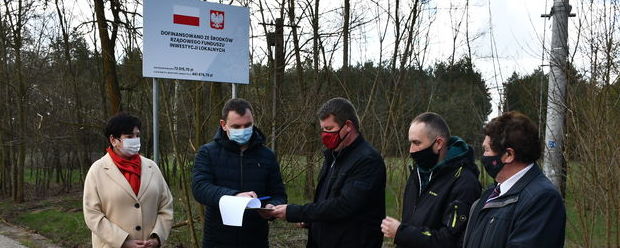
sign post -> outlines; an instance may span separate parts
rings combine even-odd
[[[159,105],[159,87],[157,78],[153,78],[153,90],[152,94],[153,110],[152,116],[153,122],[153,160],[156,163],[160,162],[159,161],[159,126],[158,117],[159,109],[158,111]]]
[[[237,95],[237,84],[249,84],[249,8],[243,7],[192,0],[149,0],[144,2],[143,76],[153,78],[153,159],[157,162],[159,158],[158,144],[159,140],[158,109],[159,100],[158,95],[158,78],[232,83],[232,95],[234,99]]]

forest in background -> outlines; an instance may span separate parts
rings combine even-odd
[[[483,35],[469,31],[469,1],[461,1],[449,10],[453,19],[453,43],[451,57],[431,61],[427,52],[436,11],[431,0],[344,1],[334,9],[321,9],[326,0],[234,1],[224,3],[251,7],[252,22],[261,24],[251,30],[250,84],[238,86],[239,96],[251,101],[255,109],[256,124],[267,136],[268,145],[277,153],[287,187],[298,204],[311,199],[322,158],[316,110],[324,101],[337,96],[349,98],[356,107],[361,120],[361,132],[387,159],[392,213],[398,214],[409,163],[407,133],[409,123],[419,112],[434,111],[445,117],[454,135],[461,136],[479,152],[483,137],[482,128],[492,111],[491,91],[501,87],[500,111],[523,111],[538,124],[544,137],[547,79],[544,67],[525,75],[515,73],[499,86],[489,86],[477,68],[470,42]],[[4,0],[0,5],[0,200],[6,204],[3,214],[11,212],[10,206],[78,192],[89,166],[103,154],[106,143],[103,128],[108,118],[118,111],[131,112],[142,120],[142,154],[152,157],[152,79],[142,77],[141,26],[141,0],[94,0],[89,5],[90,21],[75,24],[71,7],[79,0]],[[566,67],[569,77],[566,128],[566,203],[569,208],[567,244],[577,247],[620,247],[620,128],[620,86],[618,79],[620,59],[619,6],[615,1],[582,1],[571,1],[577,14],[577,33],[571,33],[569,65],[577,57],[588,62],[588,67]],[[196,148],[209,141],[215,132],[223,103],[230,98],[231,86],[227,84],[176,80],[160,80],[160,166],[175,195],[176,227],[188,234],[185,246],[199,243],[202,209],[188,193],[188,178]],[[355,35],[371,22],[380,22],[385,28],[378,31],[380,57],[367,62],[351,64],[352,40],[363,40]],[[370,6],[377,11],[363,16],[361,6]],[[267,44],[268,33],[274,33],[276,39],[274,47]],[[271,26],[277,19],[284,25],[280,30]],[[395,42],[382,42],[389,33]]]

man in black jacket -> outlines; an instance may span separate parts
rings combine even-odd
[[[563,247],[565,238],[566,213],[562,197],[556,188],[544,174],[535,162],[540,157],[542,149],[536,125],[526,116],[517,112],[508,112],[490,121],[485,127],[484,131],[486,136],[483,143],[484,152],[482,162],[487,172],[496,182],[487,189],[471,209],[471,218],[466,231],[464,247],[471,248],[534,247],[557,248]]]
[[[195,199],[202,204],[206,205],[203,243],[203,247],[268,247],[268,233],[269,229],[267,219],[272,218],[271,213],[267,211],[247,210],[244,215],[242,227],[225,226],[222,222],[219,206],[219,199],[225,195],[249,197],[253,198],[270,196],[263,207],[272,208],[276,205],[286,203],[287,199],[282,181],[278,163],[272,151],[264,146],[264,135],[254,126],[252,106],[245,99],[231,99],[224,105],[220,127],[215,136],[213,141],[202,146],[196,156],[192,176],[192,189]]]
[[[274,215],[279,218],[284,218],[290,222],[302,222],[309,230],[307,247],[329,248],[334,247],[347,248],[381,247],[383,238],[379,227],[382,219],[385,215],[385,190],[386,174],[384,162],[380,154],[368,143],[364,139],[359,132],[359,121],[353,105],[347,100],[343,98],[334,98],[325,103],[319,111],[320,125],[322,129],[322,142],[328,148],[324,153],[325,159],[319,178],[319,182],[316,189],[314,202],[302,205],[277,205]]]
[[[391,217],[384,219],[381,226],[383,232],[386,237],[393,238],[397,247],[437,247],[448,248],[461,246],[471,204],[479,197],[482,188],[477,178],[479,173],[474,161],[473,149],[461,139],[455,136],[451,138],[449,129],[443,118],[435,113],[428,112],[419,115],[411,123],[408,135],[411,143],[410,152],[416,166],[411,172],[406,187],[404,197],[403,219],[402,223]]]

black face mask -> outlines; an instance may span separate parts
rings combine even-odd
[[[501,160],[501,155],[498,155],[494,156],[482,156],[481,161],[488,175],[495,179],[497,175],[502,169],[505,165]]]
[[[439,154],[435,154],[432,149],[433,145],[435,144],[436,140],[430,145],[430,146],[420,151],[411,153],[411,157],[416,163],[416,165],[424,171],[430,171],[437,163],[439,158]]]

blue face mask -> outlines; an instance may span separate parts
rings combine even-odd
[[[230,128],[228,134],[230,140],[235,142],[241,145],[244,145],[248,143],[253,133],[253,127],[251,126],[247,128],[235,129]]]

